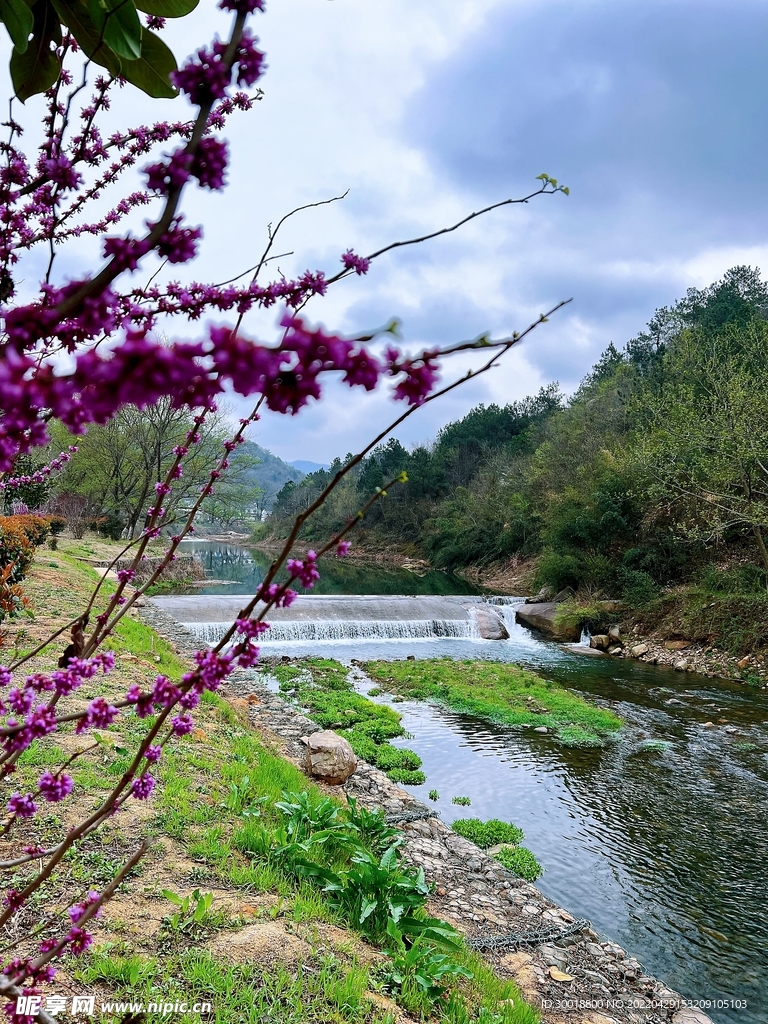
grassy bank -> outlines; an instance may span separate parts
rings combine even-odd
[[[384,771],[393,781],[415,785],[421,785],[426,778],[421,769],[421,759],[414,751],[394,747],[388,740],[405,734],[399,714],[389,707],[377,704],[356,693],[344,666],[330,659],[308,658],[295,665],[276,664],[270,669],[279,680],[281,692],[299,706],[307,709],[318,723],[327,728],[331,728],[347,738],[358,756]]]
[[[365,664],[365,671],[386,690],[413,699],[430,699],[456,710],[504,724],[523,727],[545,727],[553,732],[561,743],[570,746],[602,746],[608,735],[621,728],[622,720],[610,711],[595,706],[555,683],[511,664],[475,662],[436,659],[419,662],[373,662]]]
[[[381,861],[381,843],[394,837],[379,816],[356,816],[313,784],[240,717],[240,711],[219,696],[207,694],[195,713],[196,728],[190,736],[170,742],[155,770],[159,783],[148,801],[132,801],[102,829],[69,854],[63,871],[39,896],[48,912],[63,911],[74,894],[106,883],[144,837],[151,839],[151,849],[108,905],[94,932],[94,946],[83,956],[68,959],[45,995],[96,994],[97,1004],[109,1000],[211,1003],[211,1011],[184,1014],[190,1024],[213,1020],[225,1024],[269,1020],[275,1024],[407,1024],[425,1019],[460,1024],[535,1024],[538,1015],[519,997],[519,992],[459,942],[446,952],[422,938],[417,963],[434,983],[427,992],[378,916],[376,932],[354,904],[352,869],[361,857]],[[52,814],[40,814],[27,826],[29,842],[50,842],[101,798],[124,769],[143,725],[130,713],[99,733],[100,742],[72,764],[76,793]],[[39,552],[26,589],[40,618],[13,625],[7,638],[10,648],[27,649],[56,623],[74,615],[97,575],[93,569],[75,559],[63,541],[59,552]],[[111,645],[117,654],[115,672],[91,681],[76,698],[115,697],[134,682],[147,685],[159,671],[176,680],[188,667],[162,639],[138,619],[125,617]],[[72,729],[40,742],[25,754],[14,778],[15,790],[33,785],[43,767],[59,767],[75,750],[92,746],[92,735],[77,737]],[[423,921],[426,893],[395,853],[383,875],[392,887],[412,892],[410,917]],[[61,650],[46,651],[27,666],[30,671],[51,671]],[[6,883],[19,888],[28,875],[23,867]],[[323,872],[335,874],[338,888],[327,892]],[[124,1016],[101,1013],[104,1022]]]

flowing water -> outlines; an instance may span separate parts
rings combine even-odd
[[[377,599],[348,602],[365,610],[358,618],[327,619],[344,604],[306,598],[299,622],[275,621],[264,655],[322,655],[343,661],[443,657],[511,661],[529,666],[622,715],[627,722],[620,739],[603,750],[563,749],[551,736],[509,729],[424,703],[396,702],[410,736],[400,741],[421,755],[428,783],[408,789],[425,801],[429,790],[439,790],[437,808],[446,822],[470,816],[510,819],[525,830],[526,842],[546,869],[538,886],[575,915],[588,917],[599,932],[625,946],[648,970],[690,999],[743,1000],[747,1007],[707,1010],[716,1023],[764,1024],[768,1019],[768,986],[765,977],[768,942],[768,815],[768,696],[765,692],[621,659],[593,657],[543,639],[514,622],[514,599],[487,598],[504,616],[511,637],[505,641],[482,641],[474,627],[471,605],[483,598],[467,597],[462,619],[456,597],[445,600],[445,618],[392,619],[393,597],[380,603],[388,618],[376,619]],[[218,597],[183,598],[197,602],[192,629],[221,627]],[[452,796],[469,796],[471,807],[452,805]]]

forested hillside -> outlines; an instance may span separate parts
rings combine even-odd
[[[334,494],[324,513],[313,520],[311,537],[323,537],[353,515],[374,489],[405,469],[409,479],[376,505],[365,521],[363,539],[370,543],[395,543],[443,568],[485,565],[517,555],[537,557],[537,582],[557,589],[569,585],[590,596],[618,595],[639,608],[650,603],[665,589],[696,580],[708,589],[764,598],[768,576],[768,554],[764,537],[768,514],[768,290],[756,271],[738,266],[706,290],[693,289],[672,307],[659,309],[645,330],[620,349],[611,343],[571,399],[565,400],[554,383],[531,398],[505,406],[480,406],[441,431],[432,446],[406,451],[396,439],[378,448]],[[315,473],[279,492],[269,529],[284,534],[291,516],[308,504],[337,468],[338,460],[328,473]]]

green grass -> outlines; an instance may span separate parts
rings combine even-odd
[[[491,819],[484,822],[476,817],[456,820],[451,826],[454,832],[468,839],[481,848],[486,849],[499,844],[518,844],[524,837],[523,831],[513,824],[504,822],[498,819]]]
[[[373,662],[366,664],[365,671],[388,691],[399,693],[411,699],[430,699],[459,711],[511,726],[547,726],[562,744],[569,746],[603,745],[607,736],[621,728],[622,720],[612,712],[592,705],[579,696],[553,682],[512,664],[435,659],[416,662]]]
[[[543,869],[533,853],[524,846],[506,846],[494,856],[497,860],[516,875],[528,881],[533,882],[543,873]]]
[[[281,691],[300,707],[306,708],[315,720],[325,728],[333,729],[348,740],[357,756],[381,769],[394,781],[409,785],[422,785],[426,780],[420,757],[411,750],[394,746],[388,741],[405,734],[399,714],[388,706],[378,704],[355,692],[346,668],[331,659],[306,658],[296,665],[276,664],[269,669],[278,678]]]

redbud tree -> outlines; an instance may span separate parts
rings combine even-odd
[[[347,248],[335,270],[310,269],[296,278],[263,279],[280,224],[253,268],[226,284],[166,281],[159,275],[140,287],[133,276],[150,253],[172,266],[193,261],[201,241],[201,229],[184,221],[182,199],[187,188],[223,189],[229,154],[222,133],[231,117],[251,111],[266,62],[250,23],[263,10],[264,0],[220,0],[222,34],[176,69],[172,58],[161,88],[136,70],[163,27],[163,6],[180,15],[195,5],[178,0],[154,0],[135,6],[148,12],[147,27],[136,27],[134,5],[104,4],[96,24],[38,22],[44,10],[72,12],[76,6],[37,0],[32,27],[13,23],[12,75],[18,98],[45,90],[45,112],[40,141],[26,149],[13,101],[0,146],[0,485],[40,482],[67,462],[67,452],[28,479],[17,470],[30,453],[48,443],[48,425],[56,419],[75,435],[109,421],[127,403],[144,409],[165,396],[192,413],[192,424],[146,511],[143,531],[114,558],[120,567],[112,594],[99,583],[81,613],[29,652],[0,669],[0,776],[4,785],[3,871],[26,880],[2,892],[0,929],[35,904],[34,895],[55,876],[68,852],[134,800],[147,800],[155,786],[154,769],[170,739],[192,732],[194,711],[206,691],[216,691],[235,667],[253,667],[271,608],[288,606],[296,595],[291,584],[313,587],[323,555],[348,553],[350,531],[386,488],[372,494],[355,519],[316,552],[294,553],[301,527],[354,465],[413,412],[496,365],[498,360],[549,314],[519,332],[497,340],[486,336],[407,354],[394,344],[391,328],[347,338],[311,324],[302,310],[344,277],[367,274],[381,254],[445,234],[490,210],[567,190],[544,174],[528,196],[503,200],[422,237],[392,242],[363,257]],[[179,684],[159,675],[150,688],[132,684],[120,699],[77,700],[82,684],[114,668],[114,654],[104,646],[117,625],[172,560],[249,426],[263,415],[295,415],[323,397],[324,384],[333,377],[364,393],[388,387],[398,410],[387,428],[367,442],[300,516],[262,583],[215,648],[200,650]],[[128,714],[145,727],[127,768],[104,800],[46,846],[29,842],[28,825],[43,809],[73,796],[72,760],[42,773],[30,791],[13,785],[19,757],[44,736],[106,728]],[[0,991],[12,1020],[27,1021],[13,1009],[18,995],[35,993],[53,977],[57,957],[85,952],[92,940],[89,925],[146,849],[137,839],[135,852],[108,885],[72,896],[67,906],[33,923],[34,951],[21,956],[8,944],[0,973]],[[235,394],[253,401],[252,411],[235,426],[191,511],[180,521],[170,514],[167,499],[220,396]],[[114,92],[128,80],[153,95],[179,95],[180,120],[125,128],[105,137],[99,127]],[[99,240],[103,260],[91,273],[64,281],[53,273],[68,243],[86,234]],[[275,307],[279,328],[272,340],[253,339],[241,328],[248,311]],[[149,544],[158,537],[165,542],[164,554],[145,583],[132,586]],[[61,654],[56,671],[28,674],[28,661],[57,644]],[[452,355],[477,353],[477,366],[453,379],[441,377]],[[194,327],[197,341],[171,341],[177,322]],[[25,263],[23,301],[17,294],[21,259],[36,252],[38,261]],[[29,266],[46,269],[34,292],[30,290]],[[25,55],[34,43],[43,66],[30,69]],[[127,229],[141,209],[147,216],[144,230]],[[105,195],[115,199],[94,218],[90,212]],[[21,0],[7,0],[4,12],[20,9]],[[127,190],[138,170],[141,186]]]

